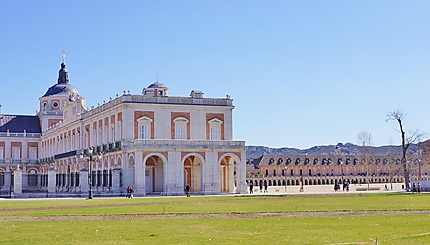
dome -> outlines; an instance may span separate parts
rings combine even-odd
[[[51,86],[48,90],[42,97],[57,95],[62,96],[66,96],[71,100],[73,100],[80,96],[78,91],[75,87],[70,84],[69,83],[68,72],[66,68],[66,64],[64,62],[64,58],[63,56],[63,61],[61,64],[61,68],[59,71],[58,80],[57,84]]]
[[[75,87],[70,84],[66,83],[61,83],[63,84],[56,84],[50,87],[47,92],[43,95],[43,97],[57,95],[63,96],[62,95],[70,97],[74,97],[79,96],[79,92],[78,91]]]
[[[152,83],[152,84],[147,87],[149,88],[167,88],[167,87],[166,85],[162,83],[157,81],[158,82]]]

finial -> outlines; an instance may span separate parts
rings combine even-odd
[[[65,56],[65,51],[63,48],[62,53],[62,63],[66,64],[65,63],[65,58],[66,54]]]

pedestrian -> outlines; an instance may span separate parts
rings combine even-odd
[[[132,195],[133,191],[131,187],[132,186],[128,186],[126,190],[126,198],[132,198]]]
[[[267,193],[268,191],[268,189],[267,182],[264,182],[264,193]]]
[[[416,184],[414,182],[413,185],[412,193],[415,193],[416,191]]]
[[[250,183],[250,187],[249,185],[250,191],[249,189],[250,194],[253,194],[253,184],[251,180]]]
[[[418,181],[417,188],[418,193],[420,193],[420,183]]]
[[[260,193],[262,193],[263,189],[263,186],[261,181],[259,184]]]
[[[189,196],[190,198],[190,186],[188,183],[185,187],[185,192],[188,198]]]

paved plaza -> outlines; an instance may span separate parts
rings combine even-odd
[[[347,193],[347,191],[342,191],[342,186],[340,191],[334,192],[334,185],[305,185],[303,188],[303,192],[300,192],[300,186],[287,186],[286,191],[285,190],[285,186],[269,186],[267,194],[301,194],[301,193],[306,194],[316,194],[339,193]],[[352,184],[348,187],[350,188],[349,193],[358,193],[377,192],[381,192],[404,191],[402,188],[404,184],[402,183],[392,183],[392,187],[390,183],[384,184],[386,183],[373,183],[369,185],[371,190],[367,191],[368,184],[356,185]],[[259,186],[254,186],[253,191],[254,189],[254,194],[266,194],[264,191],[264,186],[261,193]],[[385,190],[385,186],[386,184],[389,190]],[[249,186],[248,188],[248,194],[249,192]]]

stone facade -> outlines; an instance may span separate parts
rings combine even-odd
[[[352,184],[379,183],[399,183],[403,182],[403,167],[401,163],[401,156],[397,155],[372,155],[364,157],[357,155],[331,155],[327,154],[323,155],[288,155],[266,154],[255,162],[248,162],[247,167],[247,185],[252,181],[254,186],[259,186],[265,183],[269,186],[312,185],[333,185],[336,183],[342,183],[347,181]],[[430,170],[429,165],[422,162],[420,156],[413,155],[408,157],[408,164],[412,182],[421,182],[421,186],[428,182]]]
[[[136,196],[144,196],[149,194],[176,195],[184,195],[184,185],[191,184],[191,193],[201,194],[246,193],[246,167],[245,142],[232,140],[232,119],[233,101],[229,98],[204,98],[201,91],[198,96],[180,97],[168,96],[168,87],[158,81],[143,89],[142,94],[135,95],[126,91],[96,107],[86,108],[86,101],[69,82],[65,64],[63,60],[59,74],[58,82],[47,91],[40,99],[39,110],[35,116],[1,115],[0,128],[0,186],[2,195],[28,196],[53,195],[86,196],[89,189],[96,195],[121,195],[129,185],[133,188]],[[14,183],[17,179],[18,171],[22,171],[21,183]],[[93,154],[89,154],[88,148],[93,148]]]

